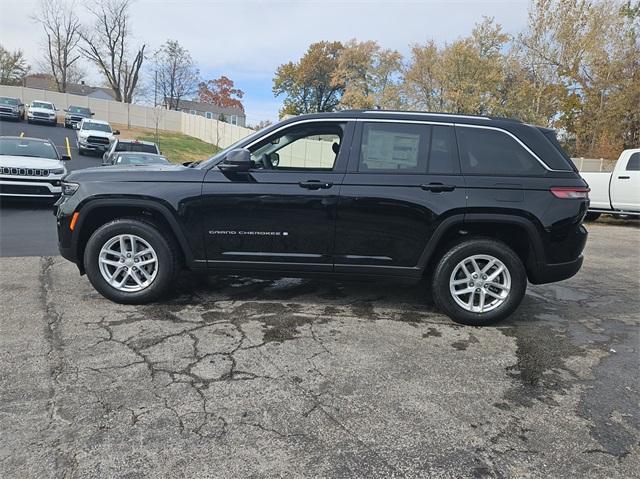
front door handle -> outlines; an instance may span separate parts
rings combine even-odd
[[[456,187],[455,185],[447,185],[440,183],[431,183],[427,184],[424,184],[420,185],[420,188],[426,191],[437,192],[447,192],[454,191]]]
[[[617,178],[622,179],[630,179],[630,176],[620,176]]]
[[[334,184],[331,182],[322,182],[318,180],[309,180],[307,181],[302,181],[298,183],[300,187],[312,190],[327,189],[331,188]]]

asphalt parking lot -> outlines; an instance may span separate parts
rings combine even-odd
[[[55,228],[55,219],[52,213],[51,205],[40,201],[8,200],[4,198],[0,200],[0,257],[52,255],[57,254],[57,242]],[[75,145],[76,131],[65,128],[60,124],[56,127],[46,125],[30,124],[23,122],[0,121],[0,136],[19,136],[22,132],[26,136],[32,136],[38,138],[49,138],[56,146],[60,154],[66,154],[66,148],[65,137],[69,138],[72,160],[67,163],[67,169],[72,170],[100,166],[101,158],[94,156],[79,155]]]
[[[101,298],[69,262],[54,256],[0,259],[0,291],[3,297],[0,330],[0,477],[423,477],[581,477],[637,478],[640,470],[639,363],[639,265],[640,228],[598,223],[591,225],[584,269],[573,279],[554,285],[532,286],[516,315],[495,328],[459,327],[435,311],[422,285],[358,284],[286,279],[269,281],[237,277],[202,277],[184,274],[171,298],[151,306],[121,306]]]

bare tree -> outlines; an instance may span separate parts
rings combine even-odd
[[[79,33],[84,43],[79,47],[87,59],[98,67],[113,91],[116,101],[131,103],[139,80],[139,74],[144,58],[145,45],[138,49],[131,59],[130,52],[130,35],[128,10],[131,0],[104,0],[93,7],[87,7],[96,20],[93,28],[85,29]]]
[[[184,97],[193,93],[197,90],[199,72],[188,50],[181,46],[178,41],[172,40],[167,40],[163,46],[154,54],[157,79],[157,86],[168,109],[178,110],[180,101]]]
[[[13,52],[7,50],[0,44],[0,84],[9,85],[20,85],[25,75],[29,72],[30,68],[27,63],[21,50],[17,50]]]
[[[76,64],[81,57],[78,47],[80,40],[80,34],[81,24],[75,12],[75,4],[74,0],[69,3],[64,0],[41,0],[38,13],[32,17],[37,22],[41,24],[46,36],[46,52],[43,64],[53,77],[58,91],[66,92],[68,84],[79,80],[82,75]]]

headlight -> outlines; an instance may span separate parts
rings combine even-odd
[[[62,194],[66,196],[71,196],[76,193],[79,187],[79,184],[77,183],[62,181],[61,186]]]
[[[65,169],[63,168],[60,168],[56,169],[50,170],[50,173],[54,175],[60,175],[65,173]]]

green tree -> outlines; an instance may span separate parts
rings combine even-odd
[[[306,52],[298,62],[289,62],[278,67],[273,83],[273,92],[276,97],[284,95],[284,105],[280,113],[281,115],[332,111],[336,109],[344,91],[344,84],[336,80],[339,56],[343,49],[342,42],[324,42],[312,43]]]

